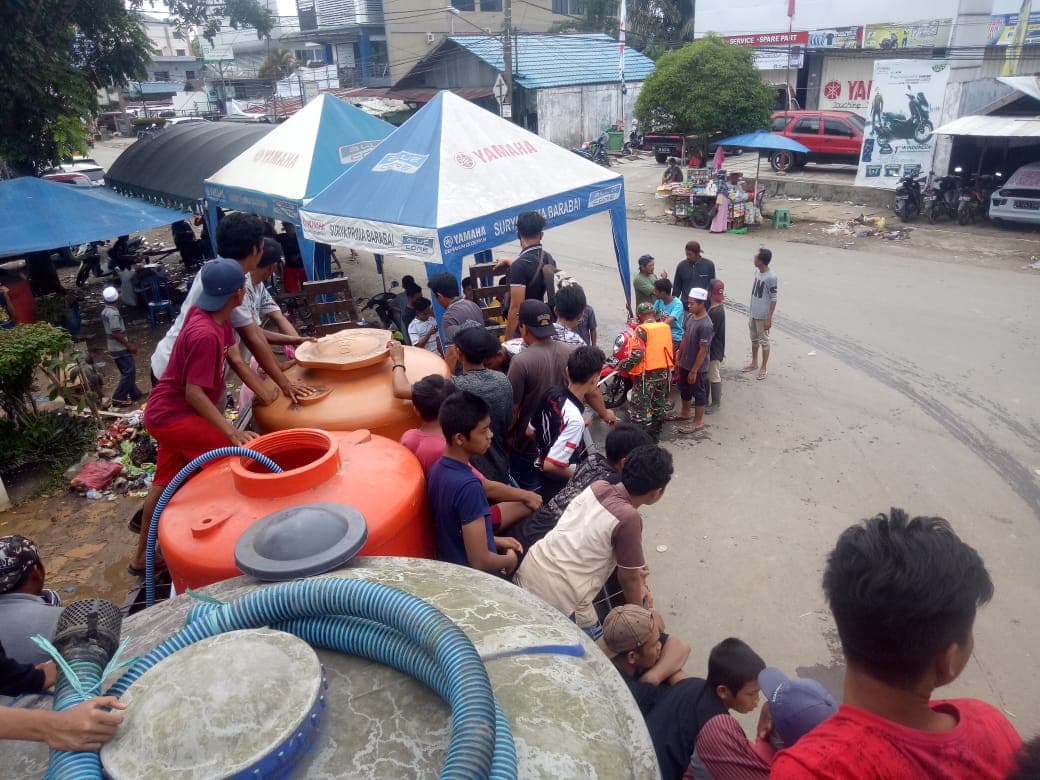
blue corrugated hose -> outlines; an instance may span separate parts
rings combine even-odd
[[[214,460],[236,455],[247,457],[259,463],[274,473],[281,473],[282,469],[273,460],[262,454],[246,448],[237,446],[229,446],[215,449],[195,458],[182,468],[166,487],[161,495],[150,520],[147,537],[145,583],[146,599],[146,607],[154,606],[155,588],[154,576],[155,572],[154,559],[159,518],[173,495],[186,480],[207,463]]]
[[[434,607],[409,593],[375,582],[335,578],[296,581],[257,590],[227,604],[200,603],[192,609],[184,628],[140,659],[106,692],[111,695],[121,696],[143,673],[173,653],[207,637],[229,631],[270,626],[293,634],[315,646],[379,661],[420,680],[440,694],[452,710],[448,753],[440,778],[510,780],[517,777],[517,758],[510,727],[492,689],[483,661],[464,632]],[[258,453],[235,446],[210,452],[190,462],[165,489],[149,526],[148,562],[151,569],[158,518],[172,494],[193,471],[211,459],[243,454],[278,472],[278,466]],[[102,777],[99,754],[53,752],[47,776],[59,780],[95,780]],[[79,702],[60,675],[54,709],[66,709]],[[101,669],[76,669],[81,681],[99,686]]]

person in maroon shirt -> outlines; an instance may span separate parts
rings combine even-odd
[[[931,700],[932,691],[955,680],[967,664],[973,649],[973,624],[978,606],[987,603],[993,595],[993,584],[979,554],[959,539],[946,519],[934,517],[909,517],[903,510],[892,508],[890,515],[880,514],[843,532],[829,558],[822,583],[835,621],[846,660],[843,704],[836,713],[775,758],[771,769],[773,778],[869,778],[880,780],[911,778],[961,779],[1004,778],[1013,770],[1023,742],[1006,717],[993,706],[974,699]]]
[[[246,444],[257,437],[256,433],[236,429],[223,415],[225,360],[256,396],[253,403],[266,404],[278,397],[278,389],[260,379],[244,362],[239,349],[235,348],[234,330],[229,320],[232,311],[242,303],[245,295],[245,275],[239,263],[223,257],[203,265],[198,281],[203,289],[175,342],[166,370],[149,397],[143,420],[145,427],[158,444],[156,471],[145,506],[154,506],[163,490],[182,468],[196,457],[219,447]],[[142,532],[135,561],[142,561],[147,534]],[[142,570],[131,562],[130,573],[139,576]]]

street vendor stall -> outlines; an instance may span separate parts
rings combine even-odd
[[[463,258],[515,240],[517,214],[530,209],[543,213],[549,229],[602,211],[610,213],[615,253],[626,301],[630,301],[630,277],[623,177],[448,92],[442,92],[372,151],[363,164],[354,166],[301,209],[303,231],[308,239],[424,262],[430,275],[446,270],[461,280]]]
[[[668,213],[672,215],[675,224],[684,221],[693,227],[707,228],[711,221],[711,211],[717,195],[717,186],[708,168],[691,168],[687,168],[686,181],[662,185],[657,190],[655,197],[666,199],[668,203]]]
[[[202,185],[211,222],[215,220],[217,207],[244,210],[297,224],[297,235],[305,271],[309,280],[328,278],[330,274],[328,251],[316,253],[315,243],[301,233],[299,209],[304,201],[314,196],[358,162],[394,130],[394,126],[375,117],[332,95],[324,93],[311,101],[302,109],[207,178]]]

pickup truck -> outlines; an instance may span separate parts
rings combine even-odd
[[[665,133],[647,133],[644,137],[643,149],[654,153],[655,159],[660,164],[665,163],[668,157],[675,157],[685,164],[684,159],[684,135],[677,133],[673,134]]]

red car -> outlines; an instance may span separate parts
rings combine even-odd
[[[783,151],[774,152],[769,156],[773,170],[786,172],[810,162],[857,165],[862,145],[865,120],[854,112],[840,111],[799,110],[774,112],[772,119],[772,131],[799,142],[810,150],[808,155]]]

